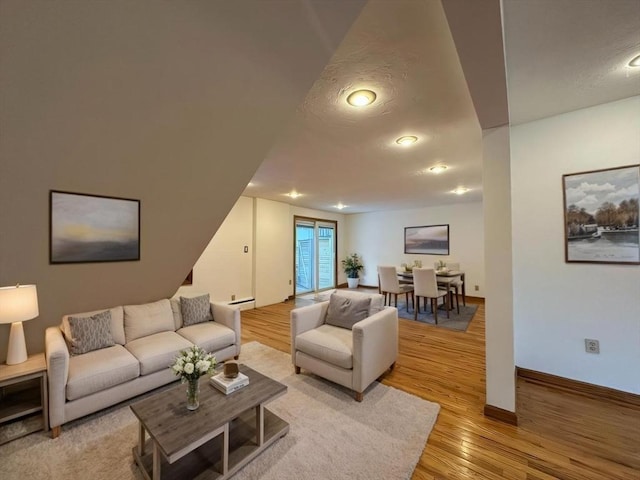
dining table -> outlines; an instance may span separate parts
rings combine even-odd
[[[462,292],[463,302],[466,306],[466,291],[465,272],[458,270],[435,270],[436,278],[439,285],[449,287],[456,278],[460,278],[462,282]],[[413,272],[411,271],[402,270],[397,272],[397,274],[401,283],[413,283]]]

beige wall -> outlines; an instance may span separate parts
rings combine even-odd
[[[24,324],[29,352],[43,351],[43,329],[60,321],[61,314],[130,303],[138,303],[172,295],[222,222],[294,110],[321,71],[363,4],[357,1],[331,6],[312,1],[303,8],[295,2],[90,2],[26,0],[0,3],[0,241],[0,285],[37,283],[41,317]],[[141,199],[141,261],[99,264],[48,265],[48,197],[50,188]],[[0,362],[5,358],[8,325],[0,325]]]

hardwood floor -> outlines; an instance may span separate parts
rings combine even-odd
[[[544,480],[549,479],[586,480],[619,479],[639,480],[640,476],[640,411],[575,395],[519,380],[518,385],[518,413],[520,426],[516,427],[484,417],[485,385],[484,337],[485,333],[484,305],[479,305],[478,311],[466,332],[456,332],[400,318],[400,354],[394,370],[383,377],[382,382],[441,405],[440,414],[413,475],[412,479],[467,479],[471,478]],[[242,342],[257,341],[285,352],[290,352],[289,313],[296,303],[292,301],[242,312]]]

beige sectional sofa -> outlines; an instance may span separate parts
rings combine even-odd
[[[179,379],[169,367],[180,350],[196,345],[215,355],[217,363],[240,355],[241,332],[239,308],[211,302],[208,317],[214,319],[184,326],[180,299],[164,299],[157,302],[141,305],[118,306],[105,311],[83,313],[65,316],[60,327],[50,327],[45,332],[45,353],[48,371],[49,419],[53,437],[57,437],[63,424]],[[72,342],[71,325],[78,333],[77,324],[87,319],[94,319],[101,316],[106,330],[110,330],[112,339],[109,346],[78,354],[77,345]]]

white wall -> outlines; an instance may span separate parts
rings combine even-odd
[[[562,178],[564,174],[640,163],[640,96],[573,112],[514,127],[511,132],[515,344],[517,366],[634,393],[640,393],[640,266],[565,263]],[[599,339],[601,353],[597,355],[584,353],[584,338]]]
[[[338,260],[345,255],[345,215],[291,206],[285,203],[250,197],[240,197],[235,205],[195,265],[193,285],[180,287],[175,295],[191,296],[208,292],[213,300],[222,301],[231,301],[231,295],[236,295],[237,300],[251,297],[255,298],[257,307],[281,302],[293,294],[293,266],[294,215],[312,218],[338,221]],[[338,277],[338,283],[347,281],[342,272]],[[244,245],[249,246],[249,253],[244,253]]]
[[[288,284],[293,278],[293,232],[291,228],[290,209],[288,204],[257,198],[255,202],[255,243],[256,247],[254,272],[256,307],[282,302],[289,297],[292,286]]]
[[[483,190],[484,218],[486,299],[485,303],[486,349],[486,404],[510,411],[515,413],[515,361],[514,352],[512,246],[511,193],[509,144],[509,127],[506,126],[483,132]]]
[[[198,260],[193,269],[193,285],[180,287],[177,294],[187,296],[204,293],[209,293],[212,300],[229,302],[233,294],[237,300],[253,297],[253,259],[254,255],[253,240],[253,199],[248,197],[240,197]],[[248,246],[248,253],[244,252],[244,246]]]
[[[365,268],[360,280],[363,285],[376,286],[378,282],[377,277],[377,265],[399,265],[403,263],[411,263],[415,260],[421,260],[425,268],[439,260],[459,262],[466,275],[466,290],[468,295],[484,297],[484,246],[483,209],[481,203],[475,202],[418,209],[364,213],[347,216],[347,237],[348,253],[354,252],[362,255]],[[450,224],[450,256],[428,255],[404,255],[404,228],[411,226],[433,225],[436,224]],[[479,291],[474,290],[475,285],[479,285]]]

